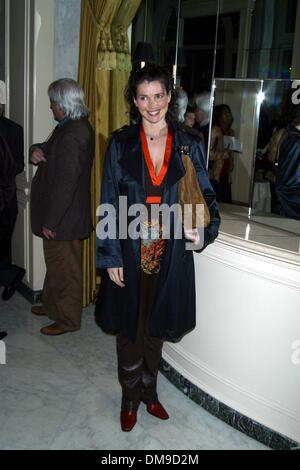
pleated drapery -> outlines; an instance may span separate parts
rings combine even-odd
[[[127,31],[140,5],[141,0],[82,0],[79,64],[78,80],[84,90],[87,104],[91,112],[90,120],[95,130],[95,158],[92,173],[91,192],[92,200],[93,222],[96,227],[96,212],[100,198],[100,187],[103,159],[111,132],[129,122],[129,118],[124,97],[124,89],[128,79],[131,68],[131,61]],[[96,234],[94,230],[89,239],[84,241],[84,291],[83,302],[85,307],[94,300],[99,282],[96,271]]]

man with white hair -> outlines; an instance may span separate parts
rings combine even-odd
[[[46,275],[43,288],[42,306],[32,306],[32,313],[41,316],[47,316],[55,322],[41,329],[42,334],[54,336],[79,330],[81,325],[83,290],[83,275],[82,240],[90,236],[92,229],[90,183],[94,152],[94,132],[88,120],[89,111],[84,102],[84,94],[80,85],[72,79],[61,79],[52,83],[47,90],[53,115],[58,124],[51,136],[42,144],[33,145],[30,150],[30,158],[32,163],[39,167],[32,182],[31,195],[31,222],[33,233],[42,238],[46,265]]]
[[[185,90],[181,87],[180,87],[176,89],[175,94],[175,110],[176,114],[175,118],[178,123],[182,123],[184,122],[185,114],[188,103],[188,96]]]
[[[194,127],[203,134],[204,138],[206,153],[208,150],[209,126],[211,109],[211,96],[209,92],[203,92],[195,96],[195,111],[196,123]]]

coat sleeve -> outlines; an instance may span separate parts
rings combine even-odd
[[[116,163],[115,163],[118,152],[117,145],[114,138],[112,138],[105,156],[101,190],[101,196],[100,207],[107,203],[112,206],[114,214],[110,220],[115,226],[115,236],[111,236],[104,237],[100,235],[104,232],[101,228],[101,224],[104,224],[104,220],[107,214],[100,215],[96,233],[96,265],[98,269],[113,268],[118,268],[123,267],[123,260],[120,242],[118,235],[118,221],[119,199],[119,193],[118,184],[116,176]]]
[[[62,135],[60,142],[57,145],[54,183],[49,196],[47,207],[43,220],[43,226],[53,231],[57,230],[63,218],[73,201],[75,193],[77,189],[79,180],[83,170],[80,158],[80,141],[72,134]]]
[[[16,129],[15,141],[14,156],[17,165],[16,170],[16,175],[22,173],[24,169],[24,141],[23,128],[19,125]]]
[[[201,250],[195,250],[201,252],[211,243],[217,238],[219,231],[220,221],[220,217],[216,200],[216,196],[209,179],[203,154],[201,147],[196,141],[192,148],[191,155],[192,160],[197,174],[200,187],[208,207],[210,213],[211,221],[209,226],[204,229],[204,244]]]

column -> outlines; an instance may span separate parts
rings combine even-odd
[[[28,150],[31,144],[45,140],[53,128],[53,119],[47,95],[47,88],[53,77],[54,13],[55,0],[9,0],[9,17],[10,31],[8,43],[9,65],[8,74],[10,105],[10,117],[23,126],[24,132],[25,154],[25,172],[17,178],[17,186],[19,209],[19,214],[13,240],[13,261],[26,269],[26,275],[23,281],[27,288],[28,297],[34,301],[37,295],[42,289],[45,272],[44,260],[41,240],[32,235],[30,224],[29,207],[31,181],[36,170],[28,161]]]

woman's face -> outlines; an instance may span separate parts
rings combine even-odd
[[[221,122],[228,126],[232,126],[231,125],[233,121],[233,117],[230,109],[226,108],[224,108],[224,109],[221,116]]]
[[[193,128],[195,124],[195,113],[193,112],[187,112],[185,116],[185,120],[184,122],[186,126]]]
[[[151,124],[156,124],[162,121],[165,121],[165,117],[168,110],[168,106],[171,99],[171,93],[167,94],[166,90],[162,83],[159,80],[150,82],[145,81],[138,85],[137,89],[136,98],[133,100],[138,109],[143,119],[144,120]]]

